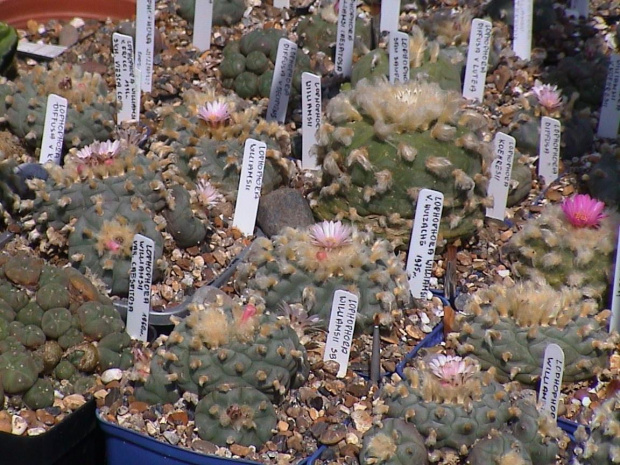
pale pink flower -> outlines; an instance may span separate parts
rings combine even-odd
[[[352,239],[351,237],[352,231],[351,227],[344,225],[339,221],[335,222],[331,221],[324,221],[310,227],[309,232],[311,243],[316,246],[326,249],[335,249],[351,243]]]
[[[109,140],[104,142],[95,141],[94,143],[84,147],[76,152],[76,157],[82,162],[91,166],[105,163],[111,161],[119,152],[121,148],[120,141],[117,140],[113,141]]]
[[[536,80],[532,90],[538,101],[546,110],[551,111],[559,109],[562,104],[562,98],[561,91],[559,91],[555,85],[553,86],[549,84],[542,84],[540,81]]]
[[[217,100],[217,101],[206,103],[208,104],[204,107],[199,108],[198,113],[198,117],[202,119],[210,125],[213,126],[218,126],[226,122],[230,117],[227,104],[224,102]]]
[[[428,363],[429,368],[434,375],[439,378],[441,383],[445,385],[456,386],[460,386],[476,372],[477,372],[477,365],[473,363],[470,363],[459,356],[445,355],[439,354]]]
[[[196,190],[198,197],[199,202],[206,207],[211,207],[215,205],[223,200],[223,196],[218,191],[209,181],[202,179],[197,183]]]
[[[574,226],[578,228],[599,228],[601,220],[608,216],[602,212],[605,207],[604,202],[592,198],[586,194],[577,194],[570,198],[565,199],[561,206],[564,213],[568,221]]]

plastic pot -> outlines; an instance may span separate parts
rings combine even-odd
[[[0,433],[0,465],[13,465],[17,463],[31,465],[102,465],[104,461],[104,446],[103,435],[98,428],[95,414],[96,406],[95,400],[93,399],[72,413],[48,431],[38,436],[18,436],[7,433]]]
[[[0,21],[6,22],[18,28],[24,28],[29,20],[34,20],[38,22],[45,22],[52,19],[63,20],[69,20],[75,17],[104,20],[108,17],[114,19],[128,19],[135,15],[136,5],[136,0],[113,0],[93,2],[81,0],[0,0]]]

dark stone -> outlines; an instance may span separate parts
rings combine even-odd
[[[257,223],[264,233],[269,237],[280,233],[283,228],[288,227],[302,228],[314,224],[315,222],[312,212],[307,202],[299,191],[291,188],[281,188],[261,197],[257,217]]]

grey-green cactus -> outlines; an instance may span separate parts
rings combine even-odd
[[[613,397],[603,402],[603,404],[594,411],[594,415],[590,424],[591,433],[588,435],[582,426],[576,434],[576,438],[579,442],[580,446],[576,451],[576,458],[573,464],[578,465],[611,464],[620,463],[620,424],[620,394],[616,393]]]
[[[428,464],[427,450],[422,437],[414,425],[401,419],[393,418],[388,418],[381,421],[380,425],[375,425],[364,434],[362,447],[360,453],[360,465],[404,465],[415,464],[424,465]]]

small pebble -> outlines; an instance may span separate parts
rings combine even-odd
[[[73,395],[66,396],[63,400],[65,407],[71,410],[75,410],[77,409],[86,403],[85,397],[80,394],[71,394]]]
[[[163,432],[163,435],[168,442],[173,445],[176,445],[179,441],[180,440],[179,435],[175,432],[177,431],[171,431],[167,430]]]
[[[37,436],[46,432],[46,429],[42,427],[36,427],[28,430],[27,433],[28,436]]]
[[[232,453],[241,457],[244,457],[248,455],[251,451],[252,450],[248,447],[237,444],[231,444],[229,448]]]
[[[101,380],[103,383],[107,385],[109,383],[113,381],[120,381],[122,378],[123,374],[123,370],[116,368],[112,368],[105,371],[101,374]]]
[[[18,415],[13,415],[12,420],[11,427],[12,425],[11,432],[12,434],[20,436],[25,432],[28,427],[28,423],[25,419]]]

